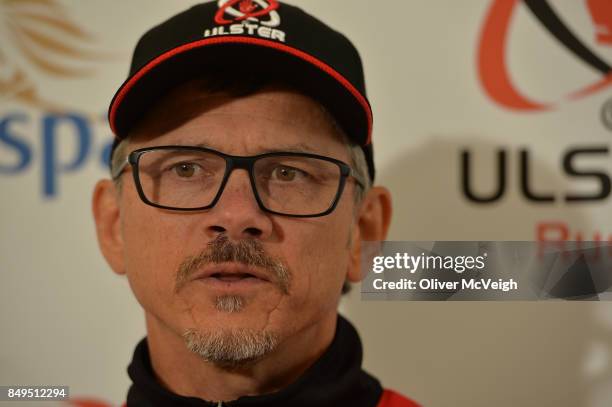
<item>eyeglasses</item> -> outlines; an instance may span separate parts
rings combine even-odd
[[[132,165],[134,181],[139,195],[143,203],[160,208],[181,211],[194,211],[210,209],[218,202],[233,170],[244,169],[248,171],[253,192],[259,207],[268,213],[296,217],[314,217],[327,215],[335,209],[343,191],[348,177],[355,179],[357,185],[362,188],[364,184],[347,164],[333,158],[308,153],[286,152],[274,152],[251,156],[233,156],[203,147],[187,146],[155,146],[136,150],[130,153],[125,163],[111,176],[116,180],[128,165]]]

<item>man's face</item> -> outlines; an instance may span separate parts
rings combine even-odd
[[[125,269],[132,289],[152,322],[179,336],[190,330],[202,335],[244,332],[273,334],[281,343],[335,313],[341,290],[349,265],[351,229],[355,227],[354,208],[354,183],[349,181],[335,211],[325,217],[295,218],[265,213],[257,205],[246,170],[238,169],[231,174],[220,199],[212,209],[195,212],[180,212],[160,209],[144,204],[138,196],[132,177],[124,174],[120,205],[121,224]],[[248,156],[274,151],[300,151],[318,154],[349,162],[349,155],[334,126],[318,104],[306,96],[286,89],[271,88],[238,99],[225,95],[202,95],[186,86],[173,93],[151,113],[131,138],[129,151],[144,147],[167,145],[203,146],[232,155]],[[218,239],[229,243],[258,242],[265,258],[286,270],[288,286],[284,288],[271,268],[257,267],[260,279],[238,282],[223,273],[248,272],[241,263],[225,262],[215,265],[205,261],[184,269]],[[195,279],[196,275],[215,270],[215,278]],[[243,305],[238,307],[232,306],[234,299]],[[191,118],[176,121],[179,116]]]

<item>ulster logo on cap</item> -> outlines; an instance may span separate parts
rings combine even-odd
[[[281,21],[279,13],[276,11],[279,7],[279,3],[275,0],[219,0],[217,4],[219,8],[214,19],[215,23],[220,25],[205,29],[203,37],[209,37],[225,35],[241,35],[256,36],[262,38],[285,42],[285,32],[281,30],[274,28],[279,26]]]
[[[273,27],[280,25],[280,15],[275,10],[280,6],[276,0],[220,0],[218,2],[219,10],[215,17],[215,22],[219,24],[228,24],[240,22],[246,20],[253,22],[258,22],[264,26]],[[268,21],[263,21],[258,17],[269,17]]]

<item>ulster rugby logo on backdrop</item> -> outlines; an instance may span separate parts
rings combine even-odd
[[[219,0],[218,5],[219,9],[215,16],[214,20],[219,26],[204,30],[204,37],[208,37],[224,35],[248,35],[285,42],[285,32],[272,27],[278,27],[281,21],[279,13],[276,11],[279,7],[279,3],[275,0]]]
[[[546,0],[493,0],[482,30],[478,54],[478,67],[480,80],[485,91],[494,101],[507,108],[525,111],[534,111],[552,109],[556,103],[536,101],[524,95],[513,82],[508,65],[507,56],[511,22],[518,6],[523,3],[536,18],[540,25],[548,31],[564,49],[597,74],[597,79],[589,84],[573,87],[569,85],[564,97],[569,100],[577,100],[598,92],[612,85],[612,66],[595,51],[600,46],[612,46],[612,2],[608,0],[585,0],[585,6],[590,14],[594,29],[596,45],[590,47],[574,33],[555,11]],[[549,71],[554,72],[559,67],[552,65]]]

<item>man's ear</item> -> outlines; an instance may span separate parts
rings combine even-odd
[[[92,209],[95,222],[98,241],[101,251],[108,263],[115,273],[120,274],[125,274],[125,267],[123,253],[123,242],[121,234],[119,203],[119,194],[113,182],[107,179],[98,181],[93,192]]]
[[[385,240],[389,229],[392,213],[392,208],[391,195],[388,189],[383,187],[378,186],[370,189],[362,201],[358,214],[352,236],[351,257],[347,278],[350,282],[356,282],[360,281],[366,276],[362,274],[361,267],[361,261],[362,241],[381,241]]]

